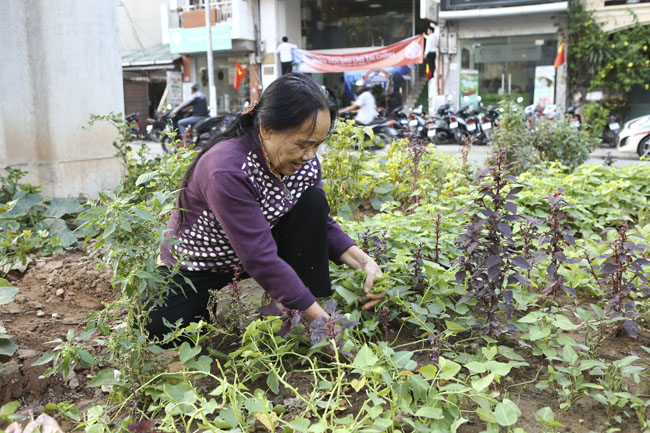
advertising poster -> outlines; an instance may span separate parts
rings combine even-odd
[[[535,77],[534,92],[533,105],[545,107],[543,106],[554,104],[555,82],[555,69],[553,65],[547,66],[539,66],[535,68]]]
[[[376,100],[377,106],[393,108],[398,103],[393,103],[392,99],[396,97],[397,90],[400,84],[406,79],[410,79],[411,69],[407,66],[398,66],[389,68],[346,72],[344,74],[344,97],[345,103],[350,103],[358,96],[354,93],[359,91],[355,86],[356,81],[362,79],[371,86],[381,86],[385,95],[390,100]]]
[[[464,69],[460,71],[460,107],[471,105],[474,107],[478,106],[479,73],[477,70]]]
[[[167,102],[174,107],[182,103],[183,99],[183,91],[182,74],[179,72],[171,71],[167,71],[166,75],[167,93]]]

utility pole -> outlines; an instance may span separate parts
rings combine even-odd
[[[211,30],[210,9],[209,0],[204,0],[205,10],[205,18],[207,34],[207,68],[209,88],[210,116],[217,116],[216,89],[214,83],[214,75],[213,58],[212,49]]]

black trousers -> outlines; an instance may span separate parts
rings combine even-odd
[[[310,187],[302,195],[292,210],[283,216],[271,231],[278,248],[278,255],[294,269],[303,282],[316,297],[326,297],[332,293],[329,275],[329,254],[327,230],[329,208],[324,192],[316,187]],[[208,319],[207,306],[211,290],[219,290],[232,282],[233,272],[184,271],[174,276],[170,294],[165,300],[164,304],[150,313],[150,321],[147,328],[151,336],[161,336],[169,330],[163,323],[163,318],[173,323],[182,317],[184,325],[198,318]],[[191,281],[196,291],[186,282],[185,277]],[[159,270],[164,273],[169,271],[165,266]]]
[[[282,75],[284,75],[292,72],[292,62],[281,62],[281,69]]]
[[[436,53],[434,52],[429,52],[431,53],[427,53],[425,60],[426,64],[429,66],[429,70],[431,74],[431,78],[434,78],[435,69]]]

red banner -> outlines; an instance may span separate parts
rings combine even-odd
[[[298,64],[300,72],[316,73],[339,72],[387,68],[397,66],[422,63],[423,59],[424,37],[420,34],[388,46],[369,51],[340,54],[329,54],[297,49],[292,50],[294,62]]]

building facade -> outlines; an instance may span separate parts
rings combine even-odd
[[[567,21],[568,1],[495,0],[441,0],[440,20],[442,25],[440,51],[441,88],[445,95],[451,95],[455,104],[464,104],[468,95],[479,94],[484,104],[489,105],[505,97],[514,99],[523,98],[523,104],[556,104],[564,107],[567,99],[567,66],[566,62],[557,69],[553,67]]]

